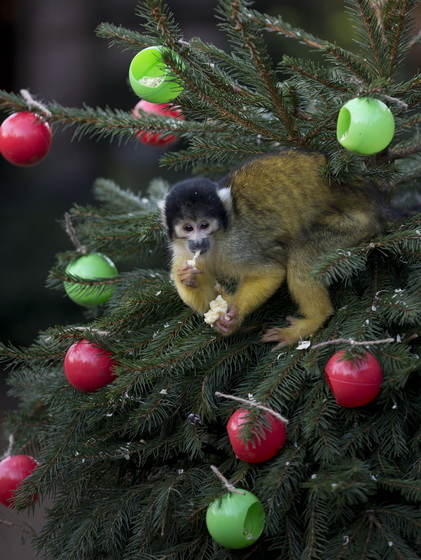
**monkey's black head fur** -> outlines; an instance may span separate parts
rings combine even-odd
[[[202,218],[213,218],[218,220],[221,226],[225,229],[228,223],[228,217],[224,206],[220,198],[217,193],[218,189],[218,185],[209,179],[203,178],[192,178],[176,183],[165,198],[164,210],[165,220],[168,234],[171,240],[174,234],[174,227],[177,222],[184,219],[189,219],[195,221]]]

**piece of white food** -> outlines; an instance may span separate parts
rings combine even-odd
[[[221,315],[226,313],[228,308],[228,302],[219,294],[216,299],[210,302],[210,307],[209,311],[204,314],[204,319],[206,323],[211,325],[215,323],[220,316]]]
[[[187,264],[193,267],[194,268],[196,268],[196,264],[197,258],[198,258],[200,254],[200,250],[197,250],[195,254],[194,255],[193,259],[187,261]]]

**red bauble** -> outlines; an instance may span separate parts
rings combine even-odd
[[[262,433],[254,435],[252,439],[248,441],[243,441],[239,435],[243,425],[247,422],[250,413],[250,409],[240,408],[232,414],[227,424],[227,429],[231,445],[237,457],[241,460],[250,463],[261,463],[270,459],[276,455],[284,444],[286,439],[286,433],[285,424],[278,418],[267,412],[263,413],[270,424],[270,428],[262,427]]]
[[[51,147],[52,137],[50,126],[37,114],[30,112],[19,112],[11,115],[4,120],[0,128],[0,151],[6,160],[18,166],[29,166],[37,164],[46,157]]]
[[[140,117],[140,111],[144,111],[146,113],[152,113],[182,120],[184,120],[184,117],[180,109],[169,104],[157,104],[142,100],[136,104],[133,113],[136,117]],[[177,141],[177,137],[168,133],[154,132],[148,132],[144,133],[141,131],[136,135],[142,143],[149,145],[160,146],[173,144]]]
[[[332,356],[326,364],[325,369],[328,383],[330,388],[334,394],[338,404],[344,407],[351,408],[363,406],[369,403],[377,396],[380,391],[383,378],[382,371],[379,363],[374,356],[367,352],[363,357],[359,357],[352,361],[343,359],[346,350],[341,350]]]
[[[72,386],[82,392],[92,392],[112,382],[116,378],[112,371],[113,363],[113,354],[100,348],[87,340],[82,340],[73,344],[69,349],[66,354],[64,362],[64,372],[67,379]]]
[[[12,507],[12,501],[15,492],[21,484],[31,473],[37,467],[37,462],[31,457],[27,455],[16,455],[12,456],[8,456],[0,462],[0,502],[8,507]]]

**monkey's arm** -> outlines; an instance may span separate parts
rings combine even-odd
[[[188,264],[182,257],[174,261],[172,269],[172,277],[180,297],[189,307],[202,314],[208,311],[210,302],[215,299],[218,294],[215,287],[216,282],[214,277],[206,271],[194,267]]]
[[[267,299],[273,295],[285,279],[286,273],[286,269],[280,265],[275,268],[258,274],[244,276],[236,291],[233,295],[224,295],[224,298],[228,300],[230,306],[226,315],[222,315],[214,324],[214,327],[223,334],[228,335],[235,331],[241,324],[246,316],[262,305]]]

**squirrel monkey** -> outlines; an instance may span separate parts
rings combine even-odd
[[[334,249],[354,246],[382,231],[384,222],[382,206],[367,184],[340,185],[328,182],[321,174],[327,159],[321,153],[290,149],[274,153],[269,153],[247,161],[217,183],[203,177],[188,179],[175,184],[162,203],[163,221],[172,249],[172,277],[181,299],[190,307],[202,314],[208,310],[210,302],[220,295],[228,302],[228,310],[217,319],[213,326],[224,335],[230,335],[240,326],[245,317],[264,303],[286,280],[290,294],[298,305],[300,318],[286,318],[291,325],[284,328],[271,328],[262,337],[263,342],[277,342],[275,349],[295,343],[310,336],[322,326],[333,310],[326,287],[311,276],[311,271],[321,255]],[[236,291],[231,294],[224,291],[217,283],[220,278],[231,278],[237,282]]]

